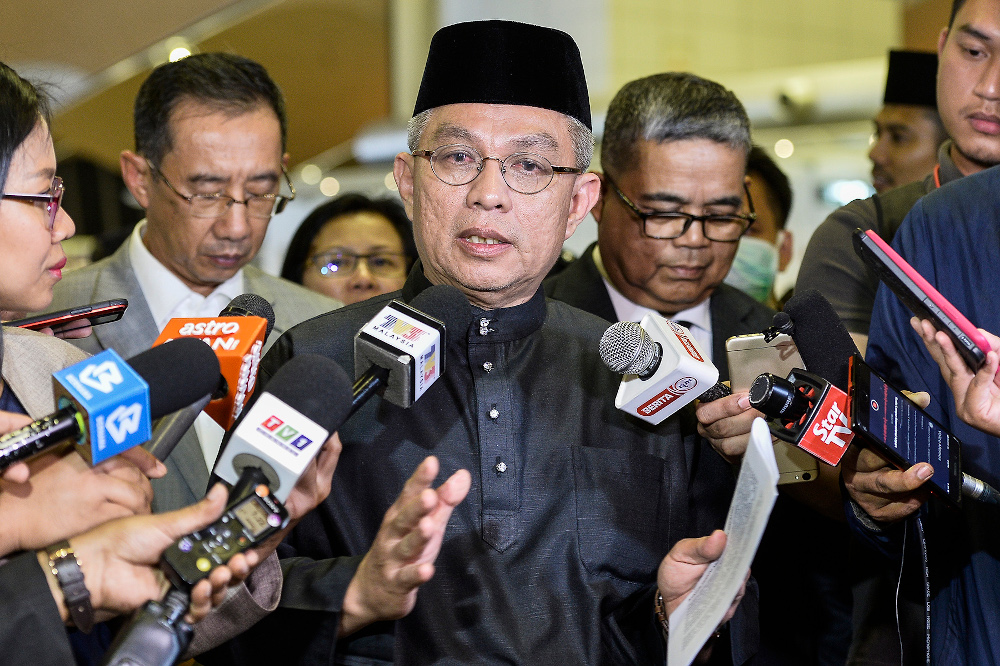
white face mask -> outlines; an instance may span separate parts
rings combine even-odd
[[[770,295],[778,269],[779,255],[777,247],[766,241],[755,237],[745,236],[740,240],[730,271],[723,282],[742,291],[760,302],[765,302]]]

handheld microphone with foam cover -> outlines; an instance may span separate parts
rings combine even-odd
[[[859,352],[852,338],[829,301],[818,290],[804,290],[793,295],[782,310],[791,320],[792,329],[790,333],[798,349],[806,370],[821,377],[844,392],[848,390],[849,358]]]
[[[199,339],[208,344],[218,357],[222,375],[229,389],[224,397],[211,400],[203,410],[224,429],[231,428],[246,402],[253,393],[264,343],[274,323],[274,311],[266,300],[254,294],[242,294],[231,301],[222,311],[219,317],[205,318],[176,318],[169,321],[155,342],[153,346],[174,338],[190,337]],[[193,408],[175,418],[190,421]],[[179,425],[175,425],[169,434],[180,430]]]
[[[416,296],[409,305],[394,299],[357,333],[354,344],[356,381],[353,390],[352,413],[362,406],[373,393],[380,392],[385,400],[404,408],[410,407],[445,371],[448,332],[464,331],[471,319],[471,306],[460,290],[448,285],[436,285],[426,289]]]
[[[717,383],[719,372],[686,328],[655,314],[647,314],[640,323],[630,322],[619,322],[606,329],[600,343],[600,353],[603,361],[614,372],[625,375],[616,396],[615,406],[620,410],[657,425],[694,400],[704,395],[714,400],[732,392],[727,387]]]
[[[828,300],[817,290],[797,291],[774,318],[772,330],[791,335],[805,366],[805,371],[796,368],[785,379],[765,372],[755,380],[750,391],[750,404],[768,417],[768,425],[775,436],[798,447],[830,465],[838,465],[854,435],[847,418],[848,404],[847,394],[849,358],[858,352],[853,340]]]
[[[328,437],[339,428],[350,413],[352,403],[351,382],[344,370],[333,360],[319,355],[304,354],[293,357],[278,370],[253,405],[241,418],[215,465],[213,473],[231,485],[235,485],[246,467],[257,467],[265,474],[271,493],[283,503],[307,465],[313,460]]]
[[[191,340],[179,340],[146,351],[133,357],[126,363],[111,349],[55,373],[53,380],[59,408],[55,413],[0,438],[0,470],[69,440],[74,442],[80,454],[93,465],[149,439],[152,420],[181,408],[212,389],[218,382],[219,371],[216,357],[204,344]]]

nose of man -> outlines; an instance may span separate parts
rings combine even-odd
[[[510,209],[512,192],[503,177],[501,164],[495,160],[484,160],[482,170],[476,178],[468,185],[469,189],[467,193],[466,202],[470,208],[481,208],[485,210],[498,210],[505,212]]]

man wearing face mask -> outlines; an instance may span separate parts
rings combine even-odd
[[[742,238],[725,282],[751,296],[758,301],[778,309],[779,300],[772,290],[778,272],[785,270],[791,259],[793,248],[792,234],[785,229],[792,202],[792,191],[787,177],[760,146],[754,146],[749,154],[747,166],[748,189],[754,203],[757,219]]]

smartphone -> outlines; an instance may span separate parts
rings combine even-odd
[[[25,328],[32,330],[39,330],[43,328],[60,326],[84,319],[88,319],[90,323],[82,322],[77,326],[71,326],[64,328],[61,332],[75,330],[89,326],[94,326],[119,320],[123,315],[128,305],[127,299],[114,299],[101,302],[21,319],[4,322],[4,326],[9,326]]]
[[[730,337],[726,344],[731,386],[734,391],[747,390],[759,375],[765,373],[786,377],[791,370],[805,367],[793,339],[785,334],[780,334],[770,341],[765,340],[764,333]],[[774,445],[774,452],[779,471],[778,485],[816,480],[818,474],[818,462],[814,456],[788,442],[777,440]]]
[[[991,347],[984,335],[960,312],[872,230],[864,231],[857,228],[853,236],[855,251],[875,272],[878,276],[917,317],[930,320],[938,330],[945,332],[952,340],[957,350],[971,369],[975,372],[982,366]]]
[[[919,462],[929,462],[934,468],[933,476],[925,484],[931,492],[953,508],[960,507],[962,482],[961,461],[961,442],[952,434],[865,364],[859,355],[853,355],[849,365],[849,420],[854,431],[861,436],[864,444],[874,449],[899,469],[906,469]]]

